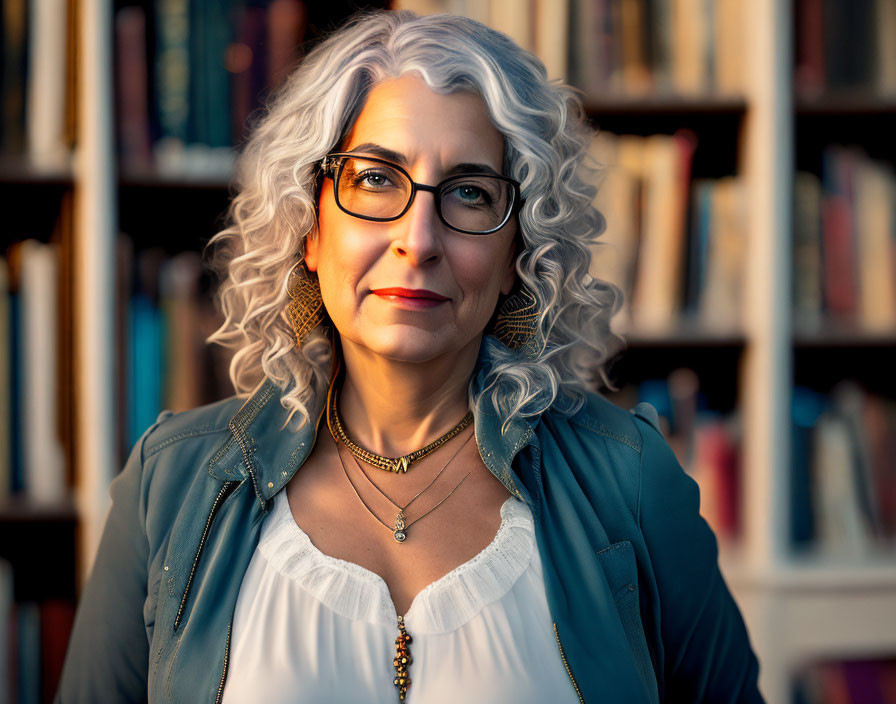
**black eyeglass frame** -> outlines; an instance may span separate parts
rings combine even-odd
[[[447,227],[455,231],[471,235],[488,235],[499,231],[518,213],[525,201],[521,196],[520,183],[506,176],[485,172],[464,173],[448,177],[434,186],[414,182],[405,169],[393,162],[385,159],[361,154],[336,152],[328,154],[320,161],[320,169],[323,176],[331,179],[334,184],[334,197],[337,205],[343,212],[357,218],[375,222],[390,222],[400,219],[411,207],[415,199],[417,191],[426,191],[433,194],[437,213],[442,223]],[[347,158],[360,159],[386,165],[403,174],[411,185],[411,191],[406,205],[400,213],[391,217],[377,217],[360,215],[350,211],[340,202],[338,191],[338,183]],[[441,193],[445,185],[453,181],[460,181],[472,177],[488,177],[509,183],[513,188],[513,201],[501,223],[491,230],[479,231],[465,230],[454,226],[448,222],[443,215],[441,205]]]

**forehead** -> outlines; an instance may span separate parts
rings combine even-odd
[[[361,144],[372,143],[403,154],[411,166],[424,162],[448,169],[454,164],[466,162],[484,162],[500,173],[503,159],[503,137],[492,122],[485,101],[476,93],[465,91],[443,94],[432,91],[420,77],[414,74],[406,74],[398,78],[388,79],[373,87],[344,144],[344,150],[349,151]]]

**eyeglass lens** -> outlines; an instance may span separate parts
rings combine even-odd
[[[346,156],[339,171],[336,185],[339,204],[349,213],[363,218],[390,219],[399,217],[406,209],[412,196],[413,188],[410,180],[403,172],[382,162]],[[512,206],[514,193],[511,184],[498,178],[475,175],[461,175],[442,182],[439,186],[438,204],[443,220],[450,226],[463,231],[484,232],[497,228],[505,221]]]

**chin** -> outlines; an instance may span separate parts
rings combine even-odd
[[[463,343],[456,329],[446,327],[436,330],[426,330],[411,326],[390,326],[389,329],[379,331],[374,335],[363,335],[355,342],[379,356],[393,361],[409,363],[426,363],[447,355],[457,356],[475,343],[477,350],[482,336],[477,335]]]

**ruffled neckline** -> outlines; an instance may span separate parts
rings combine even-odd
[[[531,513],[525,503],[510,496],[500,508],[501,524],[494,538],[482,551],[421,590],[414,598],[404,620],[410,630],[419,633],[446,633],[456,630],[472,619],[487,605],[503,597],[529,567],[535,549],[534,528]],[[258,548],[270,566],[308,592],[324,605],[348,619],[394,626],[397,616],[387,585],[381,576],[357,564],[328,555],[319,550],[296,522],[289,507],[286,491],[282,490],[274,497],[274,506],[263,527]]]

